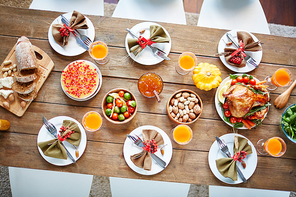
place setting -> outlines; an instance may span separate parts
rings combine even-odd
[[[143,22],[136,25],[131,28],[127,28],[128,33],[125,39],[125,47],[129,57],[136,62],[143,65],[154,65],[159,63],[165,60],[171,60],[168,56],[171,49],[171,38],[167,30],[162,26],[156,23],[152,22]]]
[[[261,43],[252,33],[242,30],[231,30],[223,35],[220,40],[218,44],[218,55],[222,63],[229,69],[237,73],[247,73],[257,68],[261,61],[263,52],[262,51],[262,47]]]
[[[256,150],[252,142],[245,137],[239,134],[235,133],[230,133],[216,138],[209,151],[208,158],[209,165],[212,172],[216,178],[225,183],[232,184],[239,184],[247,181],[253,174],[256,169],[257,163],[257,155]],[[222,148],[226,146],[228,148]]]
[[[167,134],[161,129],[155,126],[145,125],[146,126],[141,126],[135,129],[130,133],[128,134],[123,147],[123,152],[124,158],[128,166],[134,171],[140,174],[145,175],[153,175],[159,173],[165,169],[169,164],[171,160],[173,150],[171,141]]]
[[[37,145],[40,155],[48,162],[54,165],[59,166],[64,166],[76,163],[76,162],[83,154],[85,150],[87,142],[87,139],[85,131],[82,125],[76,120],[70,117],[66,116],[58,116],[53,118],[52,118],[47,121],[44,116],[43,119],[44,124],[39,131],[37,139]]]
[[[62,55],[67,56],[75,56],[79,55],[83,53],[89,49],[89,45],[94,41],[95,35],[95,29],[93,24],[90,19],[79,12],[73,11],[74,12],[69,12],[61,15],[56,18],[51,24],[48,31],[48,39],[51,46],[56,52]],[[73,24],[70,27],[69,24]]]

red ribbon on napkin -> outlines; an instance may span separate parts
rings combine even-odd
[[[157,42],[154,42],[149,39],[147,39],[141,36],[139,36],[137,43],[143,48],[145,48],[147,45],[152,46],[150,45]]]

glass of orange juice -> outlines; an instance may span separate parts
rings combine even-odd
[[[189,126],[185,125],[179,125],[175,127],[172,131],[173,138],[176,143],[181,145],[185,145],[189,143],[191,141],[193,133],[192,132],[191,128]]]
[[[87,112],[83,117],[82,122],[84,127],[87,131],[94,132],[98,130],[99,130],[102,125],[102,119],[101,115],[97,112],[93,111],[89,111],[91,112]]]
[[[176,66],[176,70],[178,74],[182,75],[186,75],[187,74],[194,69],[197,64],[197,60],[196,55],[190,52],[184,52],[179,56],[178,63]]]
[[[286,144],[284,140],[282,138],[278,137],[271,137],[273,138],[265,139],[260,139],[257,143],[257,150],[260,154],[264,155],[268,154],[274,157],[281,157],[286,151]]]
[[[89,53],[92,58],[99,64],[106,64],[109,60],[108,52],[108,48],[106,44],[104,42],[100,41],[96,41],[92,43],[89,48]]]
[[[293,79],[293,75],[292,74],[288,69],[284,68],[279,68],[281,69],[276,70],[272,76],[268,76],[264,79],[267,81],[266,85],[268,85],[268,90],[274,90],[278,87],[282,87],[290,85]]]

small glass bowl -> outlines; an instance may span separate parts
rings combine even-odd
[[[284,128],[283,121],[283,117],[289,108],[290,108],[296,105],[296,104],[291,104],[293,105],[288,106],[283,113],[281,117],[279,126],[281,131],[282,131],[289,140],[296,144],[296,140],[294,139],[290,136],[288,134],[285,130]]]

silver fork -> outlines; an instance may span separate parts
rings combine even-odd
[[[56,139],[57,137],[57,130],[55,126],[50,122],[47,121],[45,117],[43,117],[43,121],[46,128]],[[74,163],[77,161],[75,160],[67,149],[61,141],[61,144],[65,149],[67,153],[67,155],[72,161]]]
[[[227,145],[223,139],[223,141],[219,138],[216,136],[215,139],[216,137],[216,141],[217,141],[221,151],[227,155],[227,157],[231,158],[231,155]],[[245,184],[247,181],[243,174],[237,164],[237,171],[239,175]]]
[[[75,29],[74,32],[75,32],[77,36],[79,36],[84,43],[88,46],[90,46],[91,43],[92,45],[92,40],[87,36],[80,33]],[[67,18],[62,15],[61,16],[69,26],[69,20]]]
[[[246,62],[252,65],[257,68],[258,66],[258,65],[255,59],[254,59],[246,53],[245,52],[246,56],[247,57],[244,57]],[[227,38],[235,45],[235,47],[239,48],[240,47],[239,45],[231,34],[227,33],[226,34]]]

